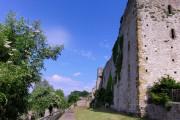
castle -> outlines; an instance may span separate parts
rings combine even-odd
[[[114,83],[112,88],[114,96],[112,108],[116,110],[130,113],[139,114],[142,116],[146,113],[147,100],[148,98],[147,91],[153,84],[156,81],[160,78],[165,75],[169,75],[176,79],[176,80],[180,80],[180,0],[128,0],[127,6],[124,14],[121,19],[121,26],[119,32],[117,40],[114,46],[112,56],[105,66],[103,72],[102,78],[99,85],[99,78],[98,79],[98,85],[101,87],[106,88],[110,74],[113,78]]]

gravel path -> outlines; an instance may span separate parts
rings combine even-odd
[[[75,120],[75,115],[73,111],[74,110],[69,110],[71,111],[68,111],[65,113],[64,114],[59,120]]]

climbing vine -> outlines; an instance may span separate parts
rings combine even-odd
[[[112,104],[113,102],[113,79],[111,73],[110,73],[107,85],[106,89],[106,93],[105,100],[107,103]]]
[[[113,82],[112,75],[110,73],[109,77],[106,89],[110,91],[113,89]]]
[[[116,69],[115,82],[116,84],[117,80],[120,80],[120,74],[122,66],[123,56],[123,44],[124,40],[123,36],[122,36],[118,37],[118,38],[113,48],[113,61],[115,65]]]
[[[95,100],[91,102],[91,108],[93,103],[94,105],[94,107],[100,107],[106,104],[107,102],[109,105],[113,104],[113,79],[111,74],[110,74],[108,79],[106,88],[104,88],[98,89],[95,93]]]

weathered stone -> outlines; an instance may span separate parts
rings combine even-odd
[[[140,114],[141,116],[145,115],[146,111],[147,101],[147,92],[148,88],[152,86],[154,82],[158,81],[158,79],[167,74],[180,81],[180,32],[180,0],[129,0],[127,7],[123,16],[121,23],[120,31],[118,36],[123,36],[124,40],[123,45],[123,59],[122,68],[120,73],[120,80],[118,80],[114,86],[114,104],[112,107],[117,110],[126,112],[131,113]],[[113,62],[113,56],[107,63],[104,69],[104,73],[102,83],[102,87],[106,88],[107,82],[110,74],[110,72],[114,79],[116,75],[116,68]],[[168,6],[170,5],[172,8],[172,13],[169,13]],[[174,33],[171,32],[173,28]]]

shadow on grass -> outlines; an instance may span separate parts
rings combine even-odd
[[[149,120],[146,118],[140,118],[136,116],[133,114],[126,113],[122,112],[118,112],[114,110],[105,108],[88,108],[90,111],[102,113],[108,113],[116,115],[120,115],[126,117],[132,118],[136,118],[138,120]]]

